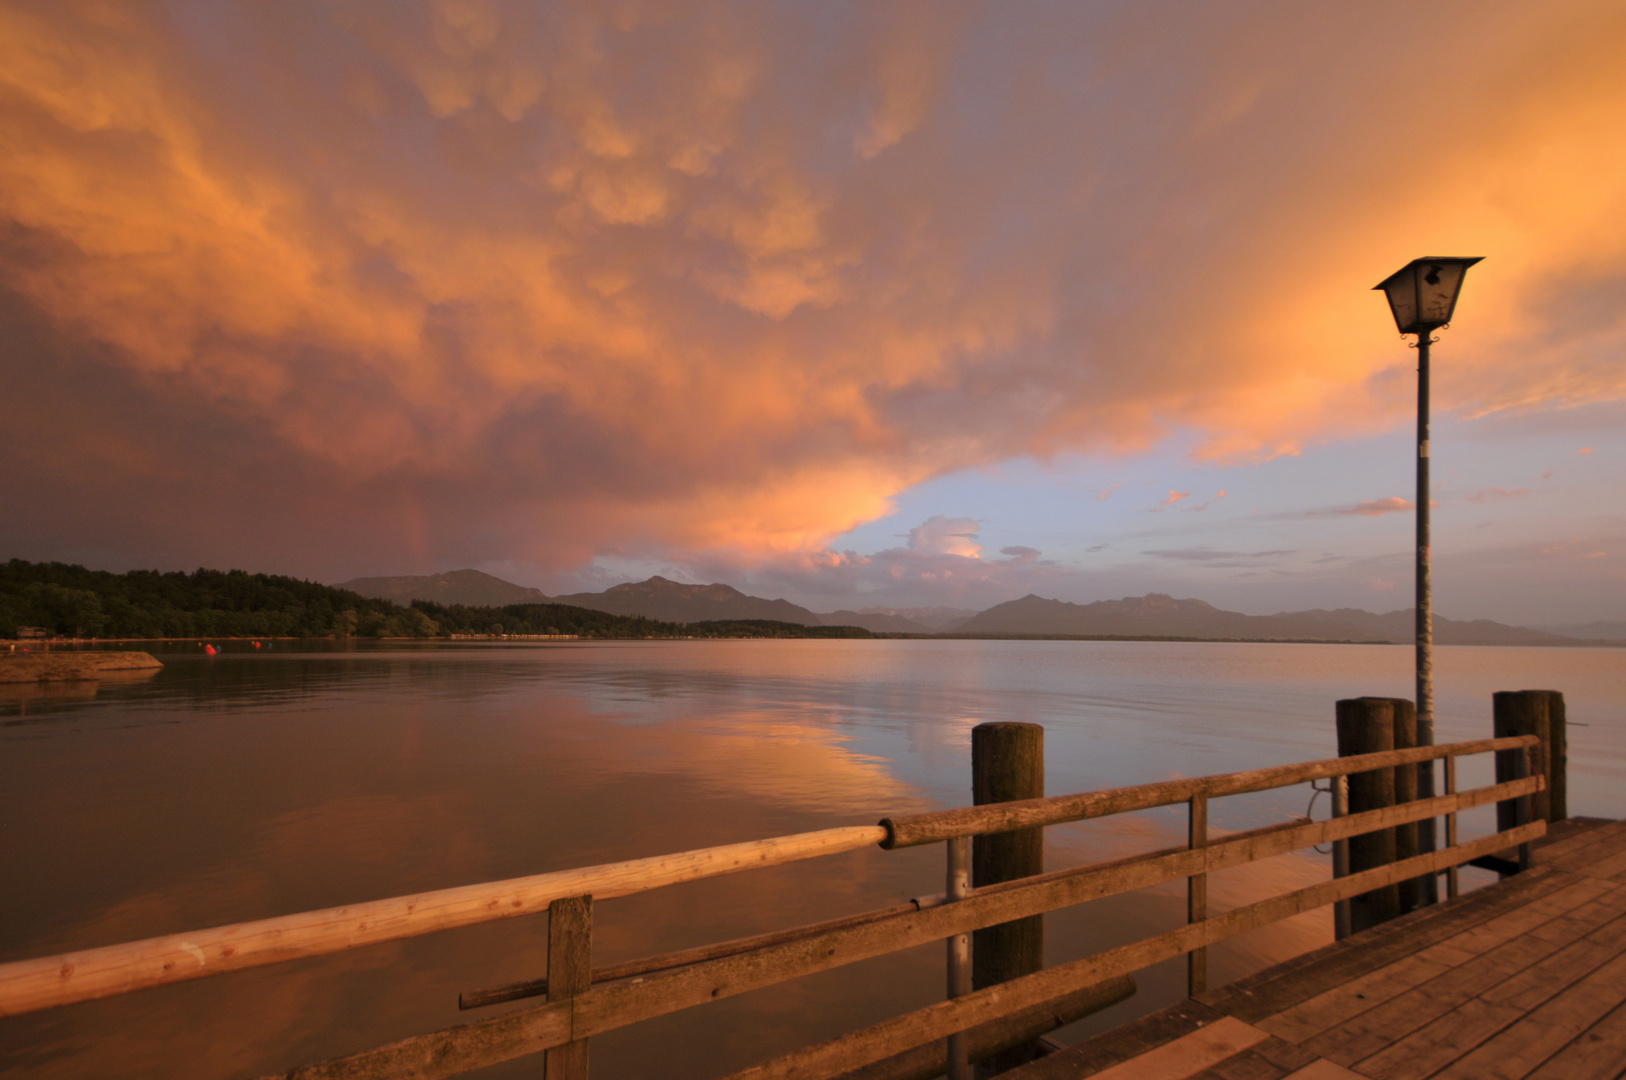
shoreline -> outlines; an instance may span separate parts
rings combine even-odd
[[[67,647],[151,643],[267,642],[436,643],[479,641],[684,641],[707,640],[902,640],[939,641],[1087,641],[1165,643],[1356,645],[1414,648],[1414,643],[1374,640],[1301,638],[1217,638],[1162,635],[1111,635],[991,633],[916,633],[871,631],[868,638],[828,638],[824,635],[654,635],[630,637],[587,637],[569,634],[457,634],[428,637],[387,637],[199,636],[144,638],[44,638],[4,639],[13,653],[36,647]],[[1440,648],[1626,648],[1626,640],[1575,640],[1563,641],[1436,643]]]

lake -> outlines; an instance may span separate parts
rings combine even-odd
[[[1333,701],[1365,694],[1411,697],[1411,648],[1392,646],[1089,642],[790,640],[337,646],[278,643],[270,652],[236,644],[210,658],[195,643],[158,650],[167,667],[150,679],[0,695],[0,962],[388,896],[835,826],[970,802],[969,729],[991,719],[1036,722],[1047,728],[1047,791],[1058,794],[1333,756]],[[457,993],[543,974],[546,920],[523,918],[0,1020],[0,1071],[14,1077],[253,1077],[529,1004],[459,1013]],[[935,944],[677,1014],[593,1040],[594,1077],[709,1077],[942,999],[943,947]],[[604,902],[596,908],[595,961],[601,964],[885,906],[943,889],[942,846],[891,852],[873,849]],[[1567,695],[1572,815],[1626,815],[1626,650],[1445,647],[1437,652],[1438,739],[1488,737],[1492,691],[1550,687]],[[1101,901],[1047,917],[1047,960],[1061,961],[1180,925],[1183,884]],[[1184,842],[1184,812],[1167,809],[1048,830],[1045,865],[1052,869]],[[1332,939],[1325,909],[1241,937],[1210,950],[1214,986]],[[1212,911],[1326,878],[1328,859],[1308,851],[1212,877]],[[1068,1042],[1182,998],[1183,966],[1175,961],[1140,974],[1138,996],[1060,1033]],[[1304,813],[1311,792],[1303,787],[1217,801],[1210,811],[1216,829],[1244,829]],[[539,1076],[539,1057],[478,1075]],[[1492,829],[1487,807],[1463,817],[1465,837]],[[1484,758],[1462,770],[1463,787],[1489,779]]]

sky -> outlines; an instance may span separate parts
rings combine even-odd
[[[1346,605],[1388,611],[1410,605],[1415,359],[1372,286],[1415,256],[1481,255],[1433,352],[1436,612],[1536,624],[1619,618],[1626,601],[1626,7],[1613,0],[1541,3],[511,3],[447,0],[387,3],[0,1],[0,555],[113,569],[232,567],[324,580],[476,567],[553,593],[595,589],[655,573],[833,608],[991,605],[1029,593],[1081,602],[1161,591],[1254,613]]]

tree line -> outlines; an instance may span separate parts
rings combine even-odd
[[[322,637],[430,638],[472,634],[573,635],[585,638],[755,637],[870,637],[868,632],[854,627],[809,627],[761,620],[673,623],[636,616],[623,616],[560,604],[523,604],[492,608],[415,601],[407,607],[309,581],[277,575],[200,569],[191,573],[138,571],[119,574],[56,562],[35,563],[14,559],[0,566],[0,637],[15,638],[34,627],[52,636],[85,638]]]

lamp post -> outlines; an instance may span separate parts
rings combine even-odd
[[[1467,269],[1482,257],[1430,257],[1415,259],[1374,288],[1385,293],[1400,334],[1417,334],[1418,364],[1418,394],[1415,519],[1416,524],[1415,561],[1416,736],[1418,746],[1434,745],[1432,600],[1431,587],[1429,467],[1430,457],[1430,348],[1433,331],[1450,323]],[[1417,798],[1426,799],[1434,796],[1433,763],[1419,765]],[[1419,852],[1435,851],[1433,820],[1419,822]],[[1426,903],[1437,901],[1437,881],[1431,874],[1426,881]]]

